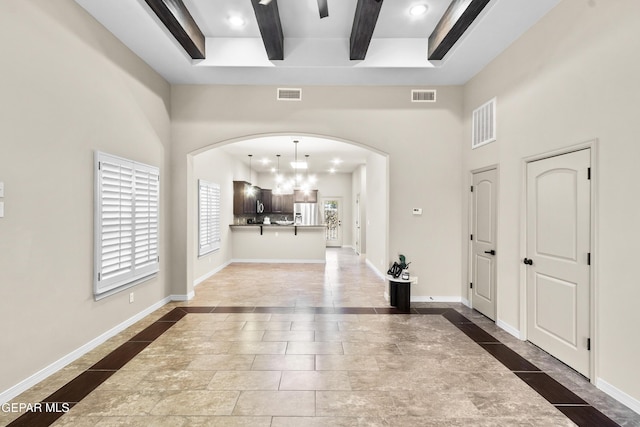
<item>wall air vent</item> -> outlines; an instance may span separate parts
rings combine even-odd
[[[296,88],[277,88],[277,101],[301,101],[302,97],[302,89]]]
[[[472,150],[483,145],[487,144],[496,140],[496,98],[491,99],[491,100],[474,110],[472,114]]]
[[[436,102],[436,90],[411,90],[411,102]]]

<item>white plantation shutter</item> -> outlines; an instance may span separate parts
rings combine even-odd
[[[159,169],[102,153],[96,153],[95,239],[95,274],[94,293],[98,296],[153,274],[159,270],[158,216],[159,208]]]
[[[132,221],[133,211],[133,168],[106,161],[101,164],[100,179],[100,185],[101,189],[100,196],[101,201],[100,206],[101,223],[99,228],[101,237],[99,248],[100,252],[101,266],[100,272],[102,280],[107,280],[116,277],[129,274],[133,269],[132,255],[133,251],[133,225]]]
[[[220,248],[221,235],[220,228],[220,186],[200,179],[198,183],[199,205],[199,246],[198,255],[201,256]]]
[[[158,214],[159,206],[158,202],[159,190],[159,174],[157,169],[150,167],[137,164],[135,168],[135,177],[134,192],[135,198],[134,213],[135,262],[134,266],[136,270],[154,272],[158,270]]]

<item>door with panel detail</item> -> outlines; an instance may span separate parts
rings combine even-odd
[[[497,252],[496,243],[497,171],[493,169],[473,174],[472,213],[472,307],[491,319],[495,321],[496,307],[496,288],[495,267]]]
[[[527,271],[527,334],[530,341],[587,377],[589,376],[590,274],[590,231],[591,227],[590,150],[588,149],[527,163],[527,253],[524,261]]]
[[[335,198],[324,198],[322,201],[322,208],[324,223],[326,226],[326,247],[342,247],[341,210],[342,200],[339,196]]]

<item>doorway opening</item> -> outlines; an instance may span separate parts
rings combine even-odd
[[[261,258],[243,256],[239,243],[234,242],[234,226],[238,225],[238,217],[233,214],[233,181],[242,181],[261,190],[264,198],[265,190],[274,194],[279,187],[278,175],[297,176],[305,181],[313,175],[315,179],[315,197],[303,203],[317,204],[319,226],[326,226],[326,232],[323,236],[326,246],[346,248],[364,255],[370,253],[374,260],[387,259],[388,235],[388,156],[362,144],[321,135],[287,134],[269,134],[234,139],[217,143],[193,152],[188,156],[187,195],[189,207],[187,256],[191,271],[191,283],[195,286],[233,262],[269,262],[273,263],[304,262],[304,260],[277,256],[277,250],[268,251],[267,257]],[[220,249],[204,257],[197,258],[198,230],[197,216],[198,198],[194,190],[201,179],[220,184],[221,192],[221,213],[220,218],[221,240]],[[276,221],[293,221],[296,214],[280,207],[278,212],[273,211],[275,205],[264,202],[260,208],[269,209],[251,217],[251,222],[262,225],[263,237],[266,233],[265,216],[270,226],[276,227]],[[298,160],[305,159],[309,167],[302,172],[291,169],[294,153],[293,140],[298,140],[297,148]],[[367,173],[382,178],[385,188],[368,189]],[[361,227],[368,205],[377,207],[365,227]],[[301,227],[289,233],[283,228],[277,230],[280,236],[298,236]],[[365,246],[367,233],[373,238],[373,245]]]

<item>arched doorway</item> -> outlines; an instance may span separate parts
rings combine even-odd
[[[276,188],[276,172],[291,174],[290,163],[294,159],[296,147],[299,160],[304,159],[311,165],[304,175],[316,175],[319,194],[330,197],[343,197],[343,246],[359,251],[366,258],[368,248],[378,258],[388,259],[388,155],[363,144],[330,136],[305,134],[280,133],[245,136],[215,143],[187,154],[187,243],[186,247],[188,296],[192,296],[194,287],[235,260],[231,243],[229,225],[236,221],[230,206],[233,189],[233,181],[247,181],[264,188]],[[220,184],[221,204],[220,224],[222,241],[219,249],[203,256],[198,256],[198,179]],[[367,176],[370,172],[377,176],[375,191],[367,190]],[[367,234],[374,234],[373,247],[367,248]],[[375,213],[368,210],[367,200],[375,207]],[[371,221],[366,219],[369,213],[376,221]],[[300,142],[294,148],[294,140]],[[384,183],[384,188],[380,188],[380,182]]]

